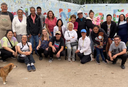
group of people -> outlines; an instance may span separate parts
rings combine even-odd
[[[30,7],[30,14],[27,18],[23,15],[24,13],[22,9],[18,9],[17,12],[17,16],[13,18],[13,14],[7,11],[7,6],[6,2],[1,4],[0,19],[0,33],[1,31],[0,38],[0,43],[1,47],[0,51],[1,55],[1,59],[5,62],[7,58],[14,57],[12,58],[17,57],[18,62],[25,62],[28,71],[36,70],[35,66],[34,65],[35,61],[32,55],[35,52],[39,56],[39,60],[43,60],[43,56],[42,53],[44,53],[45,58],[49,57],[49,62],[53,62],[53,55],[55,54],[58,60],[61,60],[61,56],[67,55],[68,60],[69,62],[77,60],[76,59],[76,53],[80,59],[81,64],[84,64],[92,60],[96,60],[97,63],[100,64],[100,55],[101,55],[103,62],[108,63],[110,60],[114,65],[118,59],[118,58],[122,58],[121,68],[125,70],[125,63],[127,59],[127,47],[126,47],[128,32],[128,19],[126,20],[124,15],[122,13],[119,17],[119,20],[117,25],[113,20],[112,22],[112,17],[109,13],[106,17],[106,21],[102,23],[100,22],[100,18],[98,17],[94,18],[94,13],[91,9],[88,16],[90,17],[83,17],[83,12],[79,10],[77,13],[78,18],[76,18],[76,15],[71,15],[70,19],[72,20],[67,23],[67,26],[64,25],[62,20],[61,19],[57,19],[54,14],[50,9],[47,14],[47,18],[44,17],[41,12],[41,7],[37,7],[37,9],[35,9],[34,7]],[[65,54],[65,50],[67,50],[67,53]]]

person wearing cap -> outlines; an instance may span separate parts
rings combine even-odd
[[[90,19],[87,19],[83,17],[83,12],[79,10],[77,13],[78,17],[76,20],[77,23],[78,21],[78,29],[77,30],[78,38],[82,37],[81,36],[81,31],[82,29],[86,29],[87,33],[87,36],[89,36],[89,28],[93,28],[94,25]],[[87,30],[86,28],[87,26]]]
[[[12,13],[7,11],[8,9],[8,7],[6,3],[2,3],[1,5],[0,18],[0,39],[2,39],[2,36],[3,38],[6,33],[6,30],[8,30],[12,29],[12,25],[13,15]],[[4,21],[3,22],[3,20],[4,20]]]
[[[56,54],[57,59],[60,60],[61,60],[61,56],[65,55],[64,54],[64,50],[63,52],[64,48],[64,41],[62,37],[61,36],[61,32],[60,31],[56,31],[55,36],[52,37],[49,43],[49,50],[50,58],[49,62],[52,62],[53,60],[53,54]]]
[[[71,57],[73,62],[74,60],[75,62],[75,52],[77,48],[77,46],[75,46],[71,47],[71,43],[78,41],[77,40],[77,34],[75,30],[72,28],[74,28],[74,24],[71,22],[70,21],[67,25],[68,30],[66,31],[64,37],[65,37],[67,49],[68,59],[69,63],[71,61]],[[72,52],[72,58],[71,56],[71,50],[73,50]]]
[[[91,53],[91,49],[90,42],[91,44],[90,39],[90,38],[86,36],[87,32],[86,29],[82,29],[81,32],[82,37],[80,39],[79,37],[78,48],[75,53],[77,53],[79,58],[80,58],[81,64],[84,64],[90,61],[91,61],[91,55],[90,57]]]
[[[94,25],[93,31],[91,33],[91,37],[94,44],[98,49],[100,47],[98,46],[103,46],[103,53],[106,60],[107,58],[106,49],[106,45],[108,37],[104,30],[100,28],[99,27],[98,25]],[[104,40],[101,42],[97,41],[96,37],[97,39],[98,37],[100,32],[103,32],[103,36]],[[96,53],[97,55],[95,56],[98,57],[99,55],[97,53],[97,50]]]

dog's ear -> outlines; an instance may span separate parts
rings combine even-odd
[[[9,73],[11,71],[13,67],[11,63],[9,66]]]

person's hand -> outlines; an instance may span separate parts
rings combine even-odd
[[[74,37],[75,36],[71,37],[74,38]]]
[[[112,42],[111,38],[108,38],[108,43],[111,44]]]
[[[48,48],[46,48],[46,51],[48,51]]]
[[[103,46],[103,42],[100,42],[100,46]]]
[[[13,52],[13,56],[16,57],[17,55],[17,53],[15,52]]]
[[[67,40],[67,42],[69,41],[71,40]]]
[[[38,34],[38,37],[40,37],[40,34]]]
[[[98,48],[101,46],[99,45],[95,46]]]
[[[16,37],[17,36],[15,31],[14,33],[14,37]]]
[[[31,38],[31,34],[29,34],[29,38]]]
[[[38,45],[36,49],[39,50],[40,47]]]
[[[77,50],[76,51],[75,53],[79,53],[81,51]]]
[[[56,55],[57,58],[60,57],[60,53],[59,51]]]
[[[53,36],[51,35],[53,34],[49,33],[50,36]]]
[[[118,55],[115,55],[111,58],[115,59],[117,56]]]
[[[77,29],[75,29],[73,30],[77,31]]]
[[[52,47],[52,51],[55,52],[56,52],[56,49],[53,45]]]
[[[110,57],[110,60],[113,61],[113,59],[114,58]]]

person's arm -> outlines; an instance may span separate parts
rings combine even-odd
[[[41,45],[41,41],[39,39],[39,43],[36,49],[38,50],[39,49]]]
[[[100,42],[95,40],[95,38],[93,34],[94,34],[92,30],[91,35],[91,37],[94,44],[100,45]]]
[[[38,27],[39,31],[38,36],[39,34],[39,37],[42,32],[42,25],[40,19],[41,21],[40,16],[38,21],[39,21]]]
[[[64,40],[62,38],[61,43],[61,47],[59,51],[57,51],[61,53],[64,49]]]
[[[76,32],[78,28],[78,22],[75,22],[74,29]]]
[[[30,30],[29,18],[28,16],[27,19],[27,34],[30,35],[31,35]]]
[[[110,32],[109,38],[113,38],[117,30],[117,26],[115,22],[114,21],[113,28]]]
[[[18,53],[21,54],[26,55],[26,53],[21,51],[20,47],[18,45],[17,47]]]
[[[112,56],[111,51],[108,51],[108,55],[110,58],[110,60],[113,60]]]
[[[55,36],[56,29],[56,25],[53,29],[53,36]]]
[[[45,25],[45,16],[43,16],[43,28]]]
[[[90,39],[88,37],[87,41],[86,46],[83,50],[80,50],[80,53],[86,52],[90,46]]]
[[[29,56],[32,52],[32,45],[29,45],[29,51],[30,49],[29,54]]]
[[[119,53],[115,54],[118,56],[125,54],[126,54],[126,49],[123,49],[123,51]]]
[[[12,22],[12,30],[14,33],[15,38],[16,36],[16,34],[15,23],[16,22],[15,17]]]
[[[76,31],[74,31],[75,37],[73,39],[77,40],[78,35],[77,35]]]
[[[45,21],[46,28],[48,32],[50,35],[51,37],[51,33],[48,27],[48,18],[46,18]]]
[[[7,47],[3,47],[4,49],[10,52],[14,53],[15,51],[14,52],[11,48]]]
[[[68,31],[66,31],[64,35],[65,40],[67,40],[67,41],[72,39],[72,37],[70,35]]]

